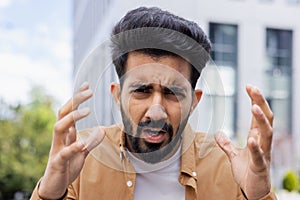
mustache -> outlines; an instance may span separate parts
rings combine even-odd
[[[160,129],[169,133],[173,133],[173,128],[171,124],[167,124],[164,120],[153,120],[149,119],[149,120],[141,122],[138,123],[138,129],[149,128],[153,128]]]

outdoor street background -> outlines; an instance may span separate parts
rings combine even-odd
[[[90,81],[92,88],[96,93],[95,99],[101,97],[101,101],[91,101],[88,105],[95,109],[91,116],[78,124],[79,129],[100,124],[109,125],[117,121],[107,86],[116,79],[109,56],[107,41],[112,27],[127,11],[140,5],[160,7],[197,22],[209,36],[214,47],[212,57],[224,84],[224,93],[211,93],[205,90],[203,100],[197,109],[192,120],[195,129],[212,133],[221,127],[238,144],[243,145],[249,128],[250,114],[249,100],[245,92],[245,84],[250,83],[262,89],[275,114],[273,156],[271,171],[273,186],[280,200],[300,200],[300,167],[300,126],[298,122],[300,117],[300,88],[300,59],[298,55],[300,50],[300,0],[189,0],[185,1],[179,0],[168,1],[164,0],[55,0],[48,1],[31,0],[0,0],[0,200],[17,200],[28,199],[35,184],[44,171],[51,142],[51,134],[57,111],[71,96],[75,88],[84,80]],[[209,118],[214,115],[209,110],[225,109],[222,118]],[[216,75],[208,70],[204,78],[212,78]],[[283,178],[288,186],[292,192],[283,189]],[[222,108],[217,106],[222,102],[218,97],[226,101]],[[93,52],[102,57],[92,57]],[[99,83],[99,74],[103,75]],[[91,73],[91,66],[95,71]]]

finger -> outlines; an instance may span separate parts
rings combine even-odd
[[[259,132],[260,137],[260,141],[258,140],[256,140],[261,147],[265,155],[269,159],[271,149],[272,141],[272,128],[267,118],[264,114],[262,110],[258,105],[254,104],[252,108],[252,112],[255,119],[257,121]]]
[[[75,95],[79,95],[79,99],[80,97],[82,98],[86,98],[87,95],[89,99],[93,94],[93,91],[89,89],[89,84],[88,82],[84,82],[80,87],[75,94]],[[78,107],[81,103],[82,102],[75,102],[77,101],[74,101],[78,99],[74,99],[73,102],[73,110],[77,109]]]
[[[56,144],[65,145],[66,139],[66,134],[67,134],[70,127],[74,126],[75,122],[85,117],[90,114],[90,110],[88,107],[73,111],[60,120],[55,123],[54,128],[54,143]]]
[[[80,142],[75,142],[77,143],[73,143],[73,144],[62,149],[59,154],[59,162],[61,162],[61,164],[65,164],[66,162],[66,161],[70,160],[73,156],[80,152],[84,151],[84,144]]]
[[[255,140],[259,142],[257,143],[260,143],[260,137],[259,128],[254,128],[250,129],[247,139],[249,139],[251,137],[255,139]]]
[[[87,82],[83,82],[81,86],[78,88],[77,92],[80,92],[85,90],[89,88],[89,83]]]
[[[89,152],[90,151],[92,150],[102,142],[105,136],[105,131],[100,127],[95,128],[90,134],[89,134],[87,138],[83,140],[82,138],[81,142],[85,145],[85,150],[86,148]]]
[[[224,152],[225,152],[231,162],[238,154],[238,149],[237,149],[226,135],[225,133],[220,132],[216,134],[215,135],[215,139],[217,143]]]
[[[59,113],[61,113],[59,114],[63,116],[62,117],[67,113],[71,111],[72,109],[72,102],[73,98],[69,100],[62,108]],[[83,91],[88,89],[89,88],[89,84],[88,82],[84,82],[75,93],[75,94],[80,92],[84,92]]]
[[[62,118],[66,115],[72,111],[77,109],[80,104],[92,97],[93,93],[93,91],[88,88],[88,85],[83,85],[84,87],[80,89],[79,90],[79,91],[75,93],[73,97],[59,110],[58,115],[58,120]]]
[[[257,87],[251,85],[247,85],[246,88],[246,90],[248,94],[251,99],[252,103],[252,105],[255,104],[262,106],[263,110],[270,110],[270,108],[266,100],[263,95]]]
[[[247,85],[246,88],[248,94],[251,99],[251,101],[252,105],[257,104],[262,110],[265,114],[268,120],[272,127],[273,119],[273,114],[268,103],[262,94],[259,90],[259,89],[253,86],[249,85]],[[255,125],[255,120],[253,122]]]
[[[66,145],[68,146],[76,141],[76,130],[74,126],[71,126],[69,129],[68,133],[67,134]]]
[[[254,139],[255,138],[250,137],[247,142],[248,149],[249,149],[252,162],[255,167],[251,169],[254,170],[256,172],[265,172],[267,166],[266,165],[264,158],[264,154],[259,146],[258,142]]]

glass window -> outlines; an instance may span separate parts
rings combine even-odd
[[[223,129],[230,137],[235,136],[236,126],[236,104],[237,72],[237,63],[238,51],[237,47],[238,37],[238,30],[237,25],[213,23],[209,23],[209,31],[210,39],[212,43],[212,51],[211,55],[213,60],[218,67],[221,78],[223,82],[224,92],[223,94],[210,94],[213,99],[225,98],[225,116],[223,124]],[[219,124],[221,122],[215,122]]]
[[[300,4],[300,0],[287,0],[288,3],[293,4]]]
[[[292,101],[291,103],[292,75],[292,31],[288,30],[284,30],[267,28],[266,33],[266,62],[267,71],[266,69],[267,98],[275,116],[274,121],[274,131],[279,132],[276,134],[287,134],[291,133],[292,120],[291,119],[291,109]]]

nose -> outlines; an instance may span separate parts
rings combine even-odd
[[[167,114],[165,109],[163,105],[163,98],[161,94],[154,94],[152,100],[151,104],[148,109],[146,113],[145,112],[145,117],[155,121],[160,120],[166,120],[167,118]]]
[[[151,105],[147,111],[145,115],[145,117],[155,121],[161,120],[165,120],[167,119],[167,115],[165,109],[162,105],[156,104],[152,105]]]

